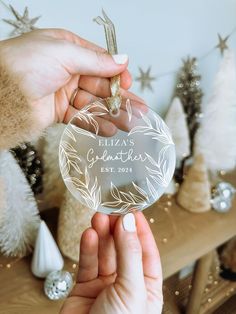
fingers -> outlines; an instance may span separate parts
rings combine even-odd
[[[117,55],[113,58],[105,49],[95,44],[84,39],[69,31],[62,29],[46,29],[42,30],[34,30],[34,34],[49,36],[55,39],[58,39],[57,44],[50,48],[57,50],[55,52],[60,61],[64,64],[65,68],[72,74],[89,75],[101,77],[111,77],[123,72],[127,67],[128,59],[127,55]],[[126,89],[130,88],[131,82],[130,74],[127,72],[121,75],[121,86]]]
[[[158,250],[152,233],[148,223],[144,216],[141,212],[136,212],[136,222],[138,234],[142,249],[142,253],[143,267],[144,275],[146,279],[146,286],[148,295],[152,297],[156,295],[156,309],[160,308],[160,313],[162,306],[163,302],[162,281],[163,283],[162,276],[162,271],[160,258]]]
[[[81,76],[79,82],[79,87],[98,97],[105,98],[111,96],[110,87],[110,80],[106,78],[93,77],[89,76]],[[130,88],[132,82],[130,73],[126,69],[121,75],[121,83],[120,81],[121,88],[126,89]]]
[[[98,236],[95,230],[91,228],[88,228],[83,234],[81,240],[80,249],[79,270],[78,268],[77,282],[80,282],[78,283],[89,281],[94,279],[97,278],[98,274]]]
[[[109,137],[113,136],[117,131],[117,127],[111,122],[106,120],[99,117],[95,117],[95,119],[99,125],[99,133],[98,133],[100,136]],[[78,114],[78,110],[75,108],[71,106],[68,106],[68,108],[64,117],[63,122],[64,123],[69,123],[72,118],[77,114]],[[93,126],[89,124],[76,118],[74,118],[72,124],[76,125],[76,126],[89,131],[94,132],[94,128],[91,127]]]
[[[120,55],[112,56],[107,53],[92,50],[67,41],[60,41],[51,48],[55,49],[55,53],[58,59],[67,71],[68,73],[73,74],[88,75],[102,77],[111,77],[123,72],[127,68],[128,62],[128,57],[125,55]]]
[[[79,89],[74,100],[73,105],[76,109],[81,109],[85,106],[99,99],[98,98],[98,97],[84,90],[80,89]]]
[[[161,284],[162,281],[162,273],[160,257],[159,252],[157,248],[155,240],[152,233],[149,225],[143,214],[144,213],[138,212],[136,214],[136,223],[139,240],[142,248],[142,252],[143,266],[144,275],[150,278],[157,279],[158,279]]]
[[[116,223],[114,231],[114,237],[115,245],[117,252],[117,278],[116,282],[123,282],[124,280],[126,286],[130,289],[131,288],[135,289],[135,293],[143,292],[144,294],[145,289],[143,273],[142,258],[142,250],[136,230],[135,216],[131,213],[119,218]]]
[[[93,216],[92,221],[92,226],[96,231],[98,235],[99,239],[99,243],[98,256],[99,260],[98,271],[99,275],[104,276],[108,276],[116,272],[116,254],[113,237],[112,236],[110,232],[110,223],[109,216],[101,213],[97,213]]]
[[[114,275],[106,277],[100,278],[99,277],[94,280],[87,282],[81,283],[77,283],[74,287],[70,294],[70,296],[76,296],[90,298],[96,298],[105,288],[113,283],[114,283],[116,275],[114,273]],[[77,311],[77,314],[81,313]]]
[[[64,29],[49,28],[51,29],[46,29],[34,30],[35,34],[36,32],[40,33],[44,33],[44,35],[50,36],[56,39],[66,40],[72,43],[83,46],[85,48],[87,48],[96,51],[105,52],[107,51],[103,48],[83,38],[82,38],[74,33]]]

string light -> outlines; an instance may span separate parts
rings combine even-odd
[[[165,245],[166,244],[168,240],[166,239],[168,238],[163,238],[162,241]]]
[[[212,48],[201,56],[196,59],[198,59],[198,63],[204,60],[208,57],[219,48],[222,56],[224,52],[224,50],[228,49],[228,45],[226,44],[227,42],[236,31],[236,27],[230,32],[229,36],[228,34],[225,38],[222,38],[220,34],[218,34],[218,38],[219,42],[216,46]],[[177,74],[179,70],[177,69],[175,70],[169,71],[158,74],[160,75],[155,75],[155,79],[158,80],[166,76],[176,75]]]
[[[4,263],[0,263],[0,269],[6,269],[10,270],[12,267],[13,266],[17,263],[23,258],[21,257],[19,258],[17,258],[13,259],[15,258],[10,258],[11,262],[10,260],[9,262],[9,258],[6,258],[8,261],[6,261],[5,265]]]
[[[77,267],[77,264],[73,264],[72,267],[74,269],[78,268]]]
[[[227,40],[228,42],[229,36],[229,35],[224,38],[223,39],[219,33],[218,35],[219,42],[218,45],[217,44],[216,48],[219,48],[221,53],[221,55],[223,55],[225,50],[228,49]]]

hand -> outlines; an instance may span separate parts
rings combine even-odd
[[[163,300],[162,293],[162,275],[160,259],[157,247],[149,226],[141,211],[134,214],[130,214],[119,218],[108,216],[99,213],[95,214],[92,220],[92,228],[87,229],[83,234],[81,239],[79,269],[78,271],[77,282],[70,295],[63,305],[60,314],[156,314],[161,313]],[[136,232],[135,229],[135,219],[136,221]]]
[[[1,61],[12,75],[20,83],[20,88],[39,119],[43,128],[45,128],[54,122],[62,122],[67,123],[77,112],[81,108],[99,97],[104,98],[110,96],[109,78],[117,74],[121,74],[121,92],[123,96],[131,99],[133,106],[142,107],[142,101],[136,96],[126,91],[131,85],[131,77],[127,69],[128,59],[123,55],[123,64],[117,64],[114,59],[103,49],[87,41],[68,31],[56,29],[36,30],[18,37],[0,42],[0,51]],[[102,127],[105,131],[103,135],[110,136],[116,132],[116,127],[112,121],[103,120]],[[74,107],[69,104],[71,96],[78,86],[80,89],[74,101]]]

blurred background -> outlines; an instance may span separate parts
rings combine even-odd
[[[93,22],[93,18],[100,14],[102,7],[114,22],[116,27],[119,53],[128,53],[130,60],[129,68],[134,78],[132,90],[145,99],[149,105],[161,114],[165,113],[173,95],[173,89],[175,82],[175,74],[161,75],[177,70],[181,65],[181,60],[188,56],[200,58],[211,52],[207,57],[199,61],[199,71],[202,76],[202,89],[207,97],[221,57],[219,50],[210,51],[219,43],[217,33],[224,38],[230,34],[236,27],[236,0],[205,0],[191,1],[185,0],[173,1],[169,0],[163,1],[158,0],[140,1],[131,0],[127,1],[123,0],[116,1],[102,0],[104,1],[90,0],[85,1],[79,0],[56,1],[52,0],[30,1],[5,0],[7,4],[11,4],[18,12],[23,13],[24,7],[28,5],[30,18],[41,16],[35,25],[37,27],[56,27],[69,29],[83,37],[105,47],[105,41],[103,29]],[[134,80],[140,76],[139,66],[145,73],[151,66],[150,75],[156,79],[151,81],[152,91],[148,88],[140,91],[140,82]],[[8,37],[13,27],[0,20],[0,39]],[[0,3],[0,9],[1,19],[13,19],[11,12]],[[232,34],[227,43],[232,50],[236,51],[236,34]]]
[[[163,268],[164,314],[236,314],[236,201],[235,197],[236,175],[235,169],[236,155],[236,70],[235,62],[236,44],[236,0],[188,0],[170,1],[152,0],[146,1],[134,0],[104,1],[92,0],[47,0],[35,1],[0,0],[0,40],[16,36],[36,28],[65,28],[101,46],[106,47],[103,28],[92,21],[104,10],[115,24],[119,53],[129,54],[129,69],[133,77],[132,91],[146,100],[147,104],[162,116],[171,131],[176,150],[176,168],[174,177],[164,195],[144,213],[149,223],[160,251]],[[74,199],[63,183],[58,163],[58,146],[66,125],[58,124],[47,129],[44,138],[32,143],[25,143],[8,151],[0,152],[0,177],[7,188],[2,194],[7,200],[0,209],[0,278],[6,285],[0,292],[0,314],[29,313],[57,314],[64,298],[69,292],[78,266],[80,237],[95,212]],[[56,300],[43,290],[46,285],[51,292],[64,281],[67,285],[63,291],[58,287],[60,301],[51,302],[48,298]],[[30,273],[31,258],[28,253],[33,245],[33,261]],[[17,205],[12,195],[20,195]],[[35,277],[46,278],[45,282]]]

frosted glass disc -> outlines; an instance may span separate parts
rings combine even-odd
[[[59,160],[62,177],[68,189],[80,202],[97,211],[109,214],[123,214],[135,210],[142,210],[154,203],[164,192],[171,180],[175,167],[175,150],[171,135],[168,128],[160,117],[148,107],[139,105],[132,101],[124,99],[121,108],[120,113],[116,118],[109,115],[105,100],[99,100],[85,107],[74,116],[66,127],[62,136],[59,149]]]

